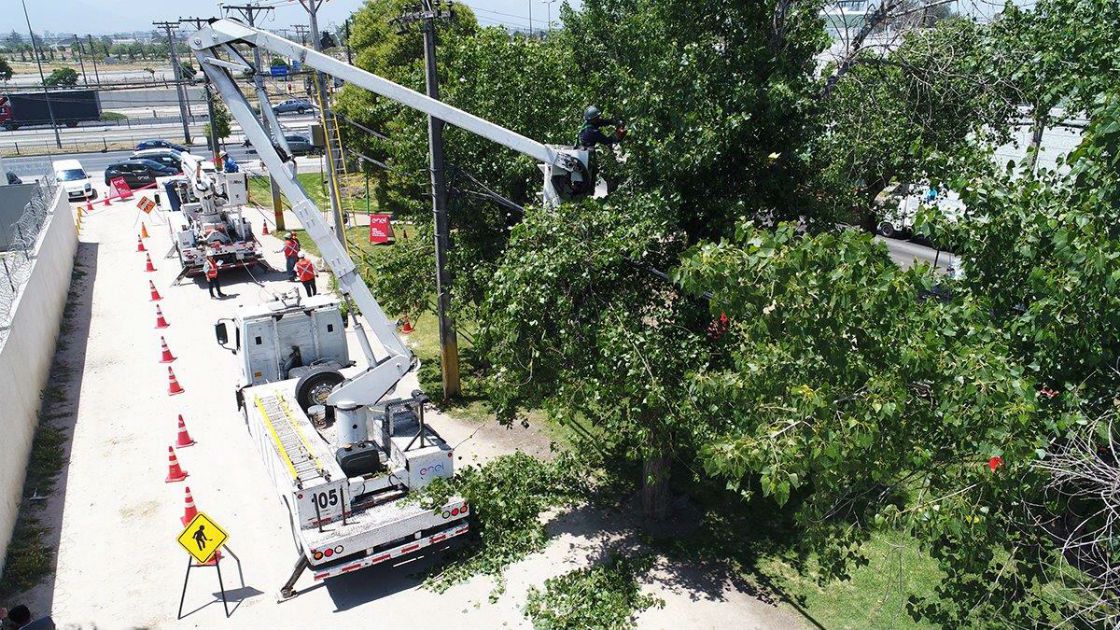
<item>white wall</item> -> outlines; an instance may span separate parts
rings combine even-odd
[[[15,304],[10,331],[0,351],[0,570],[2,570],[7,548],[17,516],[30,450],[37,423],[41,392],[45,386],[54,354],[60,324],[69,289],[73,263],[77,245],[77,237],[71,208],[60,188],[52,214],[47,219],[39,236],[31,274]]]

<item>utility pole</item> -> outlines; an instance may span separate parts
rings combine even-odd
[[[43,93],[46,100],[48,112],[56,141],[57,148],[62,148],[59,132],[53,110],[53,105],[50,98],[45,81],[46,80],[43,69],[36,38],[33,32],[26,6],[26,0],[21,0],[29,33],[41,80]]]
[[[220,145],[220,141],[217,135],[217,126],[215,123],[215,108],[213,90],[208,82],[205,89],[206,90],[209,125],[210,132],[209,137],[209,144],[212,154],[212,159],[217,162],[218,155],[221,150]],[[194,25],[196,30],[200,30],[208,20],[201,18],[184,18],[180,17],[178,21],[181,23],[190,23]]]
[[[178,28],[178,22],[162,21],[163,22],[153,22],[154,27],[165,29],[168,41],[170,58],[176,83],[175,89],[178,102],[183,130],[185,144],[189,147],[192,142],[189,126],[189,116],[185,101],[185,93],[186,89],[183,84],[182,69],[177,57],[175,41],[173,30]]]
[[[274,177],[269,174],[276,230],[281,231],[285,230],[285,224],[280,189]],[[262,12],[266,14],[271,11],[274,7],[265,7],[258,4],[232,5],[224,5],[225,11],[236,10],[243,16],[250,26],[254,26],[256,15]],[[254,83],[257,89],[258,95],[265,93],[264,83],[262,73],[263,65],[259,46],[253,48],[255,70],[254,77]],[[261,110],[260,118],[265,131],[271,135],[271,128],[269,120],[264,111],[265,103],[259,100],[258,104]]]
[[[447,265],[447,253],[449,245],[449,224],[442,135],[444,122],[430,115],[428,121],[431,179],[435,233],[437,295],[437,309],[441,354],[442,383],[445,401],[461,393],[456,329],[450,313],[451,297],[451,283]],[[420,10],[404,14],[395,20],[402,29],[413,22],[422,22],[425,50],[425,68],[427,96],[439,100],[439,91],[436,58],[436,20],[452,20],[451,2],[445,3],[440,0],[421,0]]]
[[[98,88],[100,88],[100,84],[99,73],[97,63],[97,52],[91,34],[87,34],[87,38],[90,44],[93,64],[95,75],[95,81]]]
[[[547,27],[548,35],[551,36],[552,32],[551,7],[557,0],[542,0],[542,4],[545,4],[547,8],[547,20],[548,18]]]
[[[292,25],[300,39],[301,45],[306,46],[307,42],[306,36],[308,33],[308,26],[301,24]],[[301,4],[303,4],[303,0],[301,0]],[[305,3],[305,9],[307,6]]]
[[[83,82],[84,86],[88,88],[88,78],[84,64],[84,59],[82,43],[80,39],[77,39],[78,49],[78,57],[82,73]]]
[[[345,23],[345,47],[347,58],[347,62],[349,65],[353,65],[352,50],[350,40],[351,33],[350,29],[352,17],[348,17]]]
[[[326,173],[332,214],[335,227],[336,236],[344,249],[347,248],[345,226],[337,182],[336,159],[344,159],[344,157],[335,155],[332,140],[336,135],[325,79],[322,73],[316,70],[313,75],[320,105],[326,146],[325,155],[327,163]],[[321,52],[322,45],[317,18],[317,12],[325,0],[299,0],[301,5],[309,12],[310,31],[313,49]]]
[[[529,40],[533,37],[532,12],[532,0],[528,0],[528,16]]]

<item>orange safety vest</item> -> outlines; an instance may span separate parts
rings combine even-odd
[[[300,260],[295,267],[295,271],[298,275],[299,281],[304,282],[314,280],[315,274],[315,269],[313,263],[305,258]]]
[[[205,273],[207,278],[210,279],[216,278],[218,274],[218,267],[215,261],[210,259],[206,259],[205,264]]]
[[[300,249],[299,243],[293,239],[285,240],[284,249],[284,256],[288,258],[296,257]]]

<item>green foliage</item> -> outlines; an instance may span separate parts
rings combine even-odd
[[[211,137],[215,134],[219,141],[229,137],[231,133],[231,129],[232,117],[227,108],[222,104],[220,100],[215,100],[213,110],[213,116],[212,120],[204,125],[204,136]]]
[[[873,229],[879,220],[871,202],[892,182],[942,181],[952,173],[988,170],[992,146],[1006,141],[1008,125],[1017,114],[1017,90],[999,61],[1003,39],[993,36],[989,28],[964,19],[949,19],[938,22],[935,28],[910,31],[900,46],[884,57],[878,51],[866,50],[856,56],[852,68],[821,105],[819,133],[811,142],[810,153],[819,171],[819,186],[829,191],[825,204],[837,218]]]
[[[2,578],[0,582],[0,596],[7,597],[34,587],[53,571],[54,550],[44,542],[48,531],[32,518],[21,518],[17,522],[8,546]]]
[[[0,58],[0,81],[7,81],[11,79],[14,74],[14,71],[11,66],[9,62],[5,59]]]
[[[642,594],[637,578],[651,567],[650,558],[633,559],[612,554],[606,561],[588,568],[576,570],[545,580],[543,592],[535,587],[529,589],[525,612],[537,630],[558,630],[576,628],[591,630],[621,630],[633,627],[636,614],[652,606],[662,606],[663,602],[654,597]]]
[[[44,80],[44,85],[52,87],[73,87],[77,85],[79,78],[77,71],[72,68],[57,68]]]
[[[121,122],[126,120],[129,118],[127,116],[118,112],[107,111],[103,111],[101,115],[101,120],[109,122]]]
[[[543,549],[548,537],[539,517],[546,511],[566,505],[586,495],[588,486],[588,468],[570,453],[560,453],[555,460],[546,462],[519,452],[497,458],[481,466],[469,466],[458,471],[452,480],[433,483],[412,499],[424,505],[437,505],[453,493],[462,496],[470,505],[474,520],[474,534],[470,542],[456,552],[457,556],[430,579],[429,586],[440,592],[477,574],[489,575],[499,580],[506,567],[532,553]]]
[[[360,267],[363,278],[380,302],[384,310],[392,316],[406,315],[414,321],[424,309],[429,297],[436,293],[435,280],[434,241],[430,222],[416,225],[409,238],[397,238],[394,244],[387,248],[380,249],[376,252],[363,252]]]

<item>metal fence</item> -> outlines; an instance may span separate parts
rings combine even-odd
[[[58,185],[53,173],[48,173],[39,182],[37,188],[25,206],[22,215],[11,227],[10,238],[6,251],[0,252],[0,347],[6,340],[16,300],[23,286],[29,279],[36,254],[35,248],[40,232],[53,208],[53,204]]]

